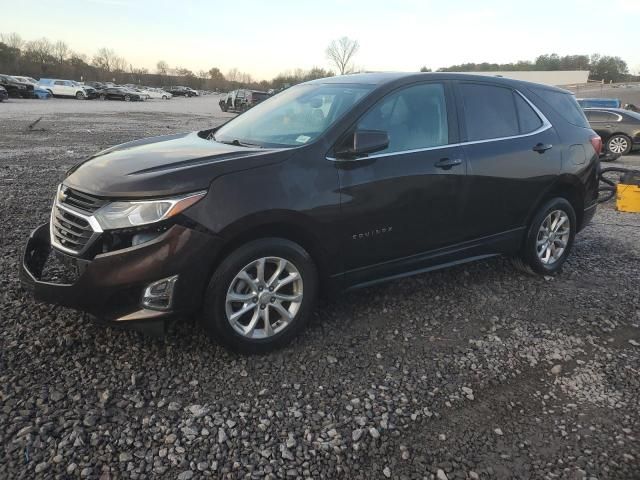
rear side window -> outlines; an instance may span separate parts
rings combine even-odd
[[[474,84],[461,84],[459,87],[462,97],[468,140],[473,141],[515,136],[520,134],[517,114],[512,89],[490,85]]]
[[[538,115],[529,104],[524,100],[520,94],[514,92],[514,96],[520,127],[520,133],[525,134],[533,132],[542,126],[542,121]]]
[[[533,91],[539,96],[563,118],[568,122],[574,125],[585,128],[590,128],[587,120],[581,108],[572,94],[563,92],[539,88],[534,88]]]
[[[589,121],[598,122],[616,122],[620,121],[620,117],[618,115],[607,112],[595,110],[593,111],[586,111],[585,114]]]

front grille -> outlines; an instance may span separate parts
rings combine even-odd
[[[107,203],[107,201],[91,195],[66,187],[61,187],[61,203],[64,205],[85,213],[91,214]]]
[[[59,207],[58,205],[54,205],[51,220],[51,231],[55,241],[59,245],[73,252],[78,253],[82,252],[86,247],[94,232],[87,220],[81,217]]]

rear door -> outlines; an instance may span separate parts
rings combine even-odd
[[[68,95],[67,90],[64,85],[64,81],[57,80],[53,82],[52,89],[52,93],[55,95],[65,96]]]
[[[456,82],[456,92],[464,141],[464,149],[468,162],[467,207],[465,211],[466,239],[470,240],[493,236],[496,241],[502,238],[518,238],[525,224],[532,205],[542,194],[561,169],[561,150],[557,134],[541,112],[521,93],[507,86],[488,83]]]
[[[341,227],[345,268],[352,273],[348,283],[360,283],[368,279],[397,274],[407,270],[421,268],[419,260],[411,256],[459,242],[463,227],[460,221],[464,208],[459,192],[466,172],[463,148],[457,144],[458,134],[454,102],[447,82],[428,82],[404,87],[388,94],[376,103],[355,125],[354,130],[381,130],[388,133],[390,141],[387,149],[359,159],[335,162],[338,170],[342,206]]]

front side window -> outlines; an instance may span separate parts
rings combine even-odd
[[[262,102],[223,126],[215,134],[213,139],[218,142],[254,145],[269,147],[293,147],[307,144],[315,140],[367,94],[375,85],[349,84],[302,84],[288,89]]]
[[[459,88],[462,98],[464,110],[464,115],[467,131],[468,141],[474,141],[509,137],[519,135],[520,131],[512,89],[497,86],[480,84],[461,84]]]
[[[448,125],[444,85],[435,83],[417,85],[402,89],[386,96],[364,115],[357,126],[357,130],[379,130],[387,132],[389,139],[389,146],[384,150],[377,153],[388,153],[421,149],[446,145],[448,141]]]

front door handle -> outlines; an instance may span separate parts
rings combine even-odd
[[[435,167],[441,169],[448,170],[457,165],[460,165],[464,162],[460,159],[454,159],[444,158],[442,159],[441,159],[435,163]]]
[[[543,153],[552,148],[552,146],[551,144],[547,144],[539,143],[533,147],[533,151],[537,152],[542,154]]]

